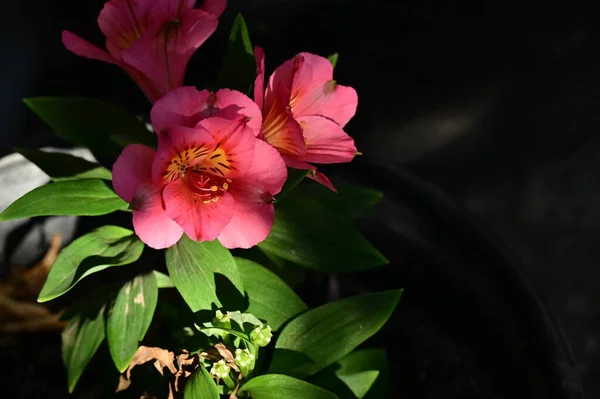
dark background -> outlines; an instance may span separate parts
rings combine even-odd
[[[588,398],[600,397],[600,272],[597,259],[600,254],[600,42],[591,5],[585,2],[455,1],[400,0],[360,2],[333,0],[231,0],[217,32],[196,54],[188,69],[188,83],[202,86],[216,78],[231,22],[238,10],[244,12],[254,42],[266,50],[268,71],[302,50],[324,55],[340,52],[335,80],[356,88],[360,98],[358,114],[347,128],[367,160],[386,170],[405,168],[436,185],[490,226],[519,258],[570,341]],[[103,39],[95,21],[104,1],[15,1],[3,11],[1,50],[2,91],[0,97],[0,156],[9,153],[12,146],[63,145],[20,103],[21,98],[40,95],[77,95],[98,97],[138,112],[148,112],[149,104],[125,73],[114,66],[77,57],[63,49],[59,32],[65,28],[101,46]]]

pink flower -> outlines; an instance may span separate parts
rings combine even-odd
[[[339,85],[333,79],[333,67],[327,59],[310,53],[302,53],[280,65],[270,77],[266,89],[264,87],[264,53],[261,48],[256,48],[255,53],[258,75],[255,82],[254,91],[255,102],[262,108],[263,122],[260,137],[279,151],[288,167],[311,170],[310,176],[335,191],[334,187],[326,176],[319,172],[309,163],[319,163],[324,164],[350,162],[357,153],[353,139],[342,129],[355,114],[358,100],[356,92],[353,88]]]
[[[98,16],[98,24],[106,39],[106,52],[68,31],[63,31],[62,39],[65,47],[79,56],[100,60],[118,65],[125,69],[153,103],[171,90],[182,85],[187,64],[192,55],[215,30],[218,24],[218,16],[225,10],[226,0],[205,0],[200,9],[194,9],[195,0],[109,0]]]
[[[239,92],[228,90],[211,93],[190,87],[182,87],[168,94],[154,105],[151,115],[155,130],[158,134],[158,150],[136,144],[126,147],[113,166],[113,186],[118,195],[131,204],[135,233],[150,247],[161,249],[175,244],[184,232],[192,239],[199,241],[211,241],[217,238],[227,248],[249,248],[264,240],[270,232],[274,219],[273,196],[280,192],[287,175],[285,164],[276,150],[255,136],[260,124],[260,113],[256,104]]]

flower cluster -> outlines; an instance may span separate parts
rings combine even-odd
[[[313,164],[350,162],[357,153],[353,139],[342,130],[356,112],[357,95],[353,88],[338,85],[333,79],[333,66],[327,59],[313,54],[301,53],[279,66],[265,83],[264,52],[259,48],[254,49],[257,68],[253,100],[242,93],[225,88],[212,92],[183,85],[186,67],[193,53],[216,29],[219,17],[225,8],[225,0],[205,0],[199,9],[194,8],[194,0],[112,0],[106,3],[98,18],[98,23],[106,38],[107,53],[69,32],[63,32],[63,42],[68,49],[81,56],[97,59],[121,66],[141,88],[152,103],[151,122],[158,139],[157,149],[134,143],[126,147],[113,166],[113,183],[116,193],[131,205],[135,232],[148,246],[158,249],[166,248],[176,243],[184,233],[196,241],[211,241],[217,239],[227,248],[249,248],[264,240],[270,232],[274,219],[273,197],[280,192],[287,177],[287,167],[308,170],[310,177],[335,190],[331,182]]]

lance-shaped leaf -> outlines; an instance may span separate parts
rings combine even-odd
[[[336,395],[320,387],[298,379],[284,375],[272,374],[268,374],[253,378],[243,385],[239,392],[242,393],[249,393],[252,399],[337,399]]]
[[[229,43],[222,68],[218,77],[219,87],[225,87],[236,90],[248,94],[252,87],[256,74],[256,67],[253,52],[253,50],[245,20],[241,14],[238,14],[233,24],[229,39]]]
[[[151,323],[157,303],[158,289],[155,275],[151,272],[146,274],[137,276],[123,285],[119,292],[108,313],[107,324],[107,338],[111,355],[116,367],[121,373],[125,371],[129,365],[138,348],[139,343],[144,337]]]
[[[112,176],[111,172],[97,163],[91,162],[79,157],[64,153],[56,152],[50,152],[34,149],[15,148],[15,150],[37,166],[54,181],[94,178],[111,180]]]
[[[366,294],[342,300],[324,305],[301,314],[284,327],[276,342],[274,356],[269,371],[303,378],[312,375],[342,358],[381,329],[393,312],[401,296],[401,290],[396,290],[370,294]]]
[[[260,249],[302,266],[321,271],[354,271],[372,268],[388,263],[384,256],[345,218],[332,212],[328,207],[308,197],[291,195],[276,205],[275,223],[267,239],[258,245]]]
[[[371,189],[353,185],[340,183],[336,185],[338,192],[336,193],[321,185],[312,182],[309,184],[304,184],[298,187],[292,195],[302,198],[310,198],[324,205],[337,214],[350,220],[356,219],[366,213],[382,199],[382,193]]]
[[[79,238],[61,251],[51,269],[44,286],[39,294],[38,301],[43,302],[51,300],[63,294],[69,290],[83,278],[112,266],[120,266],[130,264],[138,260],[142,253],[144,245],[131,230],[115,226],[103,226]]]
[[[338,61],[339,55],[339,53],[335,53],[326,58],[330,61],[330,62],[335,69],[336,66]]]
[[[166,263],[170,278],[193,312],[203,309],[211,309],[211,304],[222,305],[216,293],[218,288],[215,278],[215,274],[223,274],[243,295],[244,289],[240,275],[234,260],[229,251],[217,241],[207,242],[196,242],[184,235],[179,242],[166,250]]]
[[[94,99],[75,97],[37,97],[24,100],[25,104],[35,112],[42,120],[48,124],[57,135],[75,144],[87,147],[93,151],[106,155],[118,155],[122,148],[112,140],[110,136],[129,137],[135,141],[151,146],[156,142],[156,138],[137,117],[126,110],[114,105]]]
[[[105,337],[104,306],[96,307],[92,306],[86,311],[77,313],[70,319],[68,324],[62,332],[62,357],[67,371],[68,389],[71,394],[79,379]]]
[[[219,399],[219,393],[215,382],[211,377],[211,376],[202,364],[197,368],[186,383],[184,394],[184,399]]]
[[[325,369],[309,380],[310,382],[336,393],[340,399],[375,399],[387,397],[389,386],[389,366],[387,356],[385,350],[381,349],[369,349],[356,350]]]
[[[119,210],[125,210],[129,205],[115,193],[106,181],[99,179],[83,179],[81,180],[70,180],[51,183],[34,189],[15,201],[5,210],[0,215],[0,221],[39,216],[65,215],[88,216],[104,215]]]
[[[297,314],[307,309],[307,307],[304,303],[285,282],[272,272],[260,265],[244,258],[235,258],[235,260],[243,280],[245,289],[249,299],[249,305],[247,312],[252,314],[261,319],[266,320],[273,330],[278,330],[282,324]]]

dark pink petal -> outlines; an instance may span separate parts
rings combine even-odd
[[[349,162],[353,159],[357,152],[353,139],[347,134],[343,130],[338,124],[329,119],[319,116],[307,116],[298,119],[303,128],[303,133],[307,148],[307,152],[300,159],[307,162],[322,163],[326,164],[331,163],[338,163]]]
[[[263,106],[264,93],[265,65],[265,55],[263,50],[259,47],[254,47],[254,53],[257,71],[257,75],[255,79],[254,86],[254,100],[261,110]]]
[[[265,240],[270,232],[274,221],[274,208],[272,204],[256,204],[243,202],[236,205],[235,214],[230,222],[223,230],[218,238],[221,244],[228,248],[250,248]]]
[[[206,90],[199,91],[194,86],[184,86],[173,90],[156,102],[152,108],[150,115],[153,126],[156,132],[158,132],[170,126],[182,126],[192,128],[202,119],[206,117],[205,111],[210,93]]]
[[[183,12],[178,21],[172,21],[148,28],[139,39],[132,44],[129,48],[122,51],[121,55],[124,62],[140,71],[157,87],[162,96],[173,89],[182,85],[187,64],[195,51],[216,29],[218,22],[216,17],[203,11],[191,9]]]
[[[358,101],[357,92],[352,88],[338,85],[335,81],[331,80],[322,85],[307,91],[304,91],[302,95],[296,97],[292,104],[292,112],[296,118],[314,115],[321,115],[331,119],[337,123],[342,127],[355,115]]]
[[[211,166],[206,163],[214,163],[217,168],[219,163],[227,165],[225,177],[232,179],[242,177],[248,172],[253,161],[255,145],[256,139],[253,132],[246,124],[244,116],[233,121],[219,117],[210,117],[199,122],[196,128],[203,129],[207,132],[214,138],[215,148],[212,154],[207,155],[208,160],[203,161],[202,166]]]
[[[227,3],[226,0],[200,0],[200,9],[209,13],[216,16],[220,16],[226,8]]]
[[[159,189],[151,185],[143,185],[136,195],[134,201],[136,209],[133,210],[133,223],[134,229],[139,238],[149,246],[155,249],[162,249],[167,248],[177,243],[183,234],[183,230],[177,223],[167,216],[167,214],[163,207],[162,200]]]
[[[261,134],[261,138],[277,149],[282,154],[296,156],[303,156],[306,152],[306,147],[301,127],[287,108],[286,98],[289,98],[288,92],[284,87],[280,86],[275,101],[271,103],[270,107],[265,109],[266,114],[263,119],[263,124]]]
[[[152,149],[140,144],[133,144],[126,147],[117,159],[112,168],[113,178],[113,187],[116,193],[127,202],[131,203],[137,191],[142,184],[150,184],[152,181],[151,177],[152,165],[156,152]]]
[[[284,155],[283,158],[287,166],[291,168],[302,170],[308,170],[309,172],[306,176],[333,190],[331,191],[337,192],[333,184],[326,175],[318,171],[316,167],[306,162],[300,160],[293,157]]]
[[[267,112],[273,105],[277,101],[284,102],[284,106],[289,105],[290,95],[291,97],[292,84],[295,58],[287,61],[275,69],[273,73],[270,77],[265,90],[263,108],[263,112]]]
[[[193,9],[196,2],[195,0],[153,0],[153,5],[149,10],[147,19],[148,23],[148,26],[158,23],[163,24],[171,21],[178,20],[180,15],[186,10]]]
[[[228,192],[224,192],[218,201],[205,203],[191,192],[183,179],[179,179],[166,185],[163,191],[163,199],[168,216],[177,222],[191,239],[198,241],[211,241],[217,238],[224,228],[231,220],[233,216],[235,208],[235,202],[232,196]]]
[[[95,59],[114,64],[118,64],[108,53],[74,34],[65,30],[62,33],[62,39],[63,43],[68,50],[78,55],[78,56]]]
[[[149,17],[150,11],[156,0],[111,0],[106,3],[99,15],[98,22],[100,29],[104,34],[111,46],[106,46],[114,57],[118,57],[117,51],[128,48],[138,39],[143,35],[149,24]]]
[[[215,147],[216,143],[211,134],[204,129],[200,128],[190,128],[174,126],[157,132],[158,138],[158,144],[156,154],[152,166],[152,177],[154,184],[159,185],[165,184],[164,174],[167,169],[173,167],[171,164],[173,160],[184,166],[184,170],[188,167],[195,165],[200,159],[193,158],[192,154],[194,149],[202,147],[206,149],[211,149]]]

